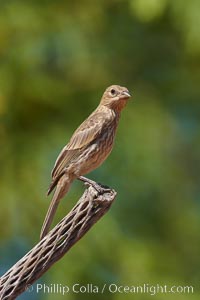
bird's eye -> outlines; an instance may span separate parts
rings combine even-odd
[[[116,94],[116,90],[115,89],[111,89],[111,91],[110,91],[113,96]]]

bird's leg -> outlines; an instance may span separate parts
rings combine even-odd
[[[100,185],[94,181],[83,176],[79,176],[77,179],[84,182],[84,183],[89,185],[93,187],[98,192],[102,194],[106,192],[110,192],[111,190],[110,188],[106,188],[101,185]]]

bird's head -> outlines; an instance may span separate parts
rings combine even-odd
[[[121,111],[126,104],[128,100],[131,96],[127,88],[119,86],[120,85],[112,85],[106,89],[101,100],[100,104],[108,107],[112,109],[117,111]]]

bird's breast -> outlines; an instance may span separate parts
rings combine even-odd
[[[77,160],[73,162],[73,167],[74,173],[78,176],[86,174],[90,172],[100,166],[108,156],[112,150],[117,126],[117,122],[113,122],[99,134],[94,141],[93,141],[82,150]]]

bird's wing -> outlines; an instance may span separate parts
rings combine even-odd
[[[54,179],[58,177],[62,173],[64,168],[78,155],[79,155],[81,149],[82,149],[92,142],[105,127],[105,124],[109,125],[107,121],[106,123],[105,113],[101,112],[95,112],[95,116],[94,118],[94,113],[87,118],[78,128],[74,133],[71,138],[69,142],[63,149],[59,155],[55,163],[54,167],[52,171],[52,178]]]

